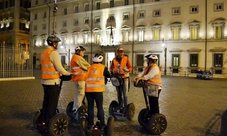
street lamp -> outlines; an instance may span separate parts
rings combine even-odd
[[[165,39],[163,37],[162,41],[162,45],[164,48],[164,56],[165,60],[164,64],[165,62],[164,66],[165,64],[164,69],[164,75],[166,75],[166,70],[167,72],[166,68],[167,60],[167,48],[165,44]]]

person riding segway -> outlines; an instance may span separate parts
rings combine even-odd
[[[112,74],[111,80],[112,84],[116,87],[118,99],[118,101],[113,100],[109,106],[109,114],[115,117],[117,116],[126,117],[127,117],[128,120],[132,120],[134,116],[135,112],[135,106],[133,103],[129,103],[128,105],[128,99],[127,94],[129,90],[129,72],[131,72],[132,68],[131,62],[130,61],[126,55],[124,55],[124,51],[121,47],[117,49],[117,56],[114,58],[110,67],[110,70]],[[123,99],[122,97],[123,95]]]
[[[66,110],[67,115],[72,118],[79,122],[80,122],[81,116],[83,116],[84,113],[86,113],[87,107],[88,106],[84,104],[85,96],[85,76],[88,69],[89,66],[90,68],[90,65],[83,57],[86,50],[83,46],[77,46],[75,49],[75,53],[72,58],[70,66],[71,64],[72,79],[73,83],[75,84],[76,92],[74,100],[69,103]]]
[[[156,63],[158,59],[159,58],[155,55],[150,54],[144,57],[148,58],[147,59],[147,66],[144,71],[137,75],[132,81],[133,82],[135,87],[142,87],[143,89],[143,93],[146,105],[146,108],[142,109],[139,114],[138,116],[138,120],[140,124],[141,125],[146,128],[147,128],[150,133],[158,135],[162,133],[166,130],[167,126],[167,121],[165,116],[159,112],[159,105],[158,98],[159,100],[159,95],[162,89],[161,73]]]
[[[41,81],[44,91],[44,95],[42,109],[36,112],[33,118],[33,124],[34,128],[35,128],[42,132],[47,132],[51,135],[53,136],[64,135],[67,131],[68,123],[68,119],[66,115],[62,113],[63,114],[60,114],[58,109],[57,108],[60,92],[63,80],[66,81],[71,80],[71,73],[65,70],[61,64],[60,58],[58,52],[56,51],[58,48],[58,44],[61,40],[56,36],[55,35],[51,35],[47,37],[47,42],[49,46],[40,54],[41,72],[42,72],[41,76],[42,80]],[[62,74],[62,76],[59,75]]]
[[[92,59],[93,63],[89,68],[86,77],[86,81],[85,93],[88,103],[88,107],[87,116],[84,116],[84,118],[81,123],[81,125],[85,133],[85,134],[93,136],[100,136],[104,135],[111,136],[113,135],[114,122],[114,118],[109,116],[108,121],[106,126],[105,123],[104,118],[103,99],[103,93],[105,90],[105,85],[107,82],[107,78],[110,78],[110,74],[107,68],[102,64],[103,57],[102,55],[98,53],[94,55]],[[95,125],[94,123],[94,105],[96,103],[98,120]]]

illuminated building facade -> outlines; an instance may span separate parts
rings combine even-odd
[[[55,28],[56,35],[62,39],[61,48],[58,49],[63,64],[68,64],[74,52],[74,48],[79,45],[83,46],[87,49],[85,57],[91,63],[91,58],[94,53],[100,52],[104,53],[106,66],[109,66],[117,47],[120,46],[125,49],[125,54],[129,57],[132,62],[133,68],[133,73],[137,73],[146,66],[144,56],[150,53],[156,54],[159,58],[158,65],[162,67],[162,72],[168,75],[172,74],[182,76],[194,76],[197,70],[209,70],[217,77],[226,77],[227,73],[227,58],[226,54],[227,44],[227,28],[225,27],[227,15],[226,13],[227,7],[227,0],[134,0],[46,0],[35,0],[31,2],[30,14],[31,26],[30,37],[30,43],[34,48],[34,57],[37,61],[35,63],[38,67],[39,63],[39,54],[47,45],[45,40],[49,35],[53,33],[53,28]],[[53,8],[55,2],[59,10],[56,13],[56,27],[53,27]]]

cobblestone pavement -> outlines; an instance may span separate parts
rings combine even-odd
[[[227,109],[227,79],[200,80],[190,77],[185,77],[163,76],[163,89],[160,95],[160,112],[166,116],[168,123],[166,131],[160,135],[165,136],[218,136],[220,132],[221,118],[222,113]],[[40,81],[39,70],[34,70],[35,79],[28,80],[8,81],[0,81],[0,107],[1,105],[0,114],[0,135],[3,136],[40,136],[41,134],[37,130],[33,128],[32,121],[33,116],[36,111],[41,108],[42,103],[43,91]],[[136,109],[136,113],[134,118],[131,122],[124,118],[118,118],[114,123],[114,136],[141,136],[150,135],[139,125],[137,117],[141,109],[145,108],[145,104],[142,92],[143,91],[131,85],[129,96],[129,102],[134,102]],[[75,92],[73,82],[68,81],[63,83],[61,95],[59,100],[58,109],[65,114],[65,110],[68,103],[73,100]],[[108,82],[106,91],[104,94],[104,107],[106,120],[108,116],[108,107],[112,100],[117,100],[115,89],[110,82],[109,84]],[[67,136],[80,136],[79,125],[70,120],[69,130],[68,128]]]

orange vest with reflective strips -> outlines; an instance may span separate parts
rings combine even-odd
[[[85,92],[104,92],[105,90],[105,78],[103,74],[104,72],[105,66],[102,64],[98,63],[98,64],[95,63],[91,65],[88,70],[86,78]]]
[[[85,71],[76,63],[74,62],[77,62],[78,59],[82,57],[81,56],[76,54],[74,54],[71,60],[71,67],[72,77],[72,81],[76,82],[80,81],[84,81],[85,80],[86,72],[87,71]]]
[[[60,74],[59,73],[54,66],[54,65],[50,60],[49,56],[50,54],[53,50],[52,48],[47,48],[42,52],[41,52],[40,56],[41,70],[42,74],[41,75],[42,79],[56,79],[60,77]]]
[[[125,68],[128,69],[127,64],[126,66],[128,58],[125,56],[124,55],[121,59],[120,63],[115,59],[117,58],[114,58],[112,64],[114,65],[112,70],[110,70],[114,73],[112,74],[121,74],[122,76],[122,78],[126,78],[129,77],[129,72],[124,71]]]
[[[146,84],[155,84],[160,86],[161,88],[162,86],[161,73],[159,70],[159,74],[157,74],[153,77],[147,81],[146,80]],[[154,67],[158,67],[157,64],[152,64],[154,65],[148,66],[146,67],[144,72],[143,76],[147,74],[147,72],[148,74],[150,70]]]

